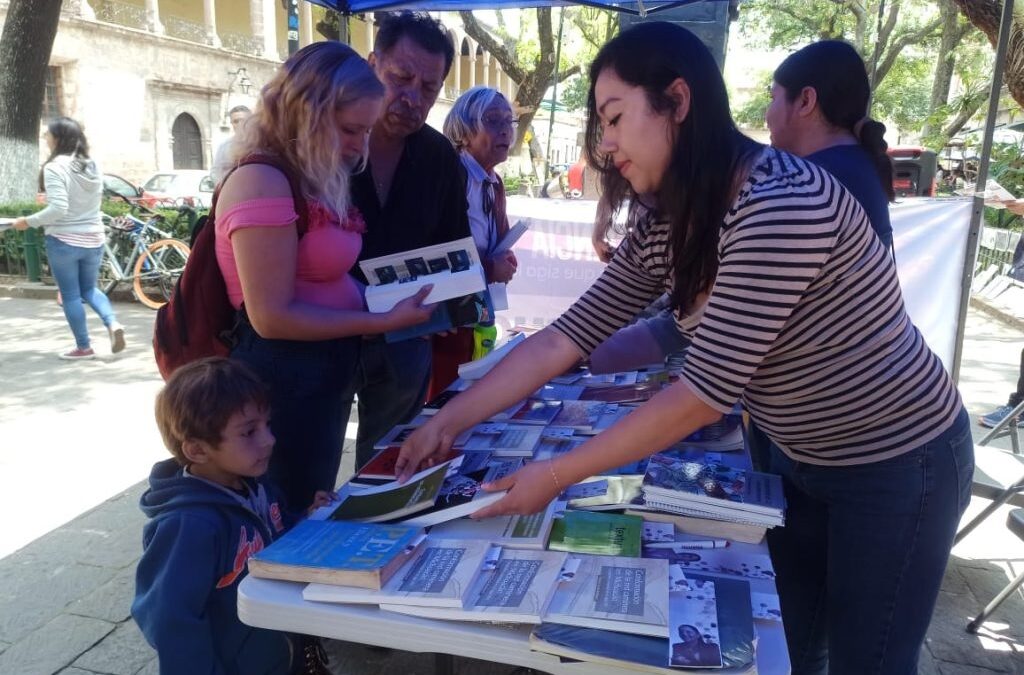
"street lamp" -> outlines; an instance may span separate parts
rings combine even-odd
[[[229,91],[233,90],[234,86],[237,84],[243,95],[248,96],[254,85],[253,81],[249,78],[246,67],[240,67],[235,71],[228,71],[228,74],[233,76],[233,80],[229,86]]]

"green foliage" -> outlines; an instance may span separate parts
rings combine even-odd
[[[931,77],[934,69],[934,57],[930,55],[916,55],[906,54],[896,64],[875,91],[872,106],[872,118],[894,121],[901,132],[919,132],[929,115],[932,81]]]
[[[750,127],[761,128],[765,127],[765,113],[770,101],[770,88],[772,81],[772,74],[766,71],[762,75],[758,84],[743,102],[735,92],[730,92],[730,99],[734,119],[738,124]]]
[[[588,75],[582,74],[569,79],[559,90],[559,102],[566,106],[569,111],[583,110],[586,106],[590,84]]]

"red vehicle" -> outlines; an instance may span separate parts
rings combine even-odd
[[[934,197],[936,193],[937,154],[922,147],[892,147],[887,150],[893,164],[893,186],[897,197],[918,196]]]

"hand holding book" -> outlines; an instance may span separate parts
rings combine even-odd
[[[549,461],[532,462],[510,475],[496,481],[482,485],[482,489],[490,492],[505,490],[509,491],[502,499],[472,514],[471,518],[476,519],[515,514],[533,514],[544,510],[562,491],[562,487],[558,483],[553,464]]]
[[[422,323],[429,319],[437,304],[422,304],[434,286],[427,284],[411,296],[399,302],[384,315],[387,326],[384,331],[397,330]]]

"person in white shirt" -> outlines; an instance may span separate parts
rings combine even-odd
[[[517,261],[512,251],[497,252],[497,245],[509,231],[504,184],[494,169],[499,164],[507,160],[510,147],[515,139],[517,123],[508,100],[496,89],[478,85],[466,91],[456,101],[444,122],[443,131],[458,152],[466,177],[466,194],[470,228],[488,283],[508,283],[516,273]],[[446,389],[456,378],[459,364],[472,360],[474,348],[474,328],[462,327],[452,334],[434,336],[431,379],[427,399],[432,399]]]
[[[215,154],[211,174],[215,182],[219,184],[234,163],[235,159],[231,152],[235,139],[243,124],[252,114],[250,108],[244,105],[237,105],[230,110],[228,115],[233,135],[219,145]]]
[[[45,242],[48,261],[63,300],[63,311],[75,337],[77,347],[59,355],[64,360],[92,359],[95,355],[90,343],[83,302],[89,304],[101,318],[109,333],[112,353],[120,352],[125,346],[124,328],[116,319],[109,299],[96,285],[103,254],[105,233],[100,211],[103,189],[102,175],[95,162],[89,156],[88,143],[80,125],[68,117],[58,117],[49,123],[44,138],[51,153],[41,172],[40,183],[46,193],[47,205],[43,210],[14,222],[14,229],[24,230],[30,227],[43,227],[45,234]]]

